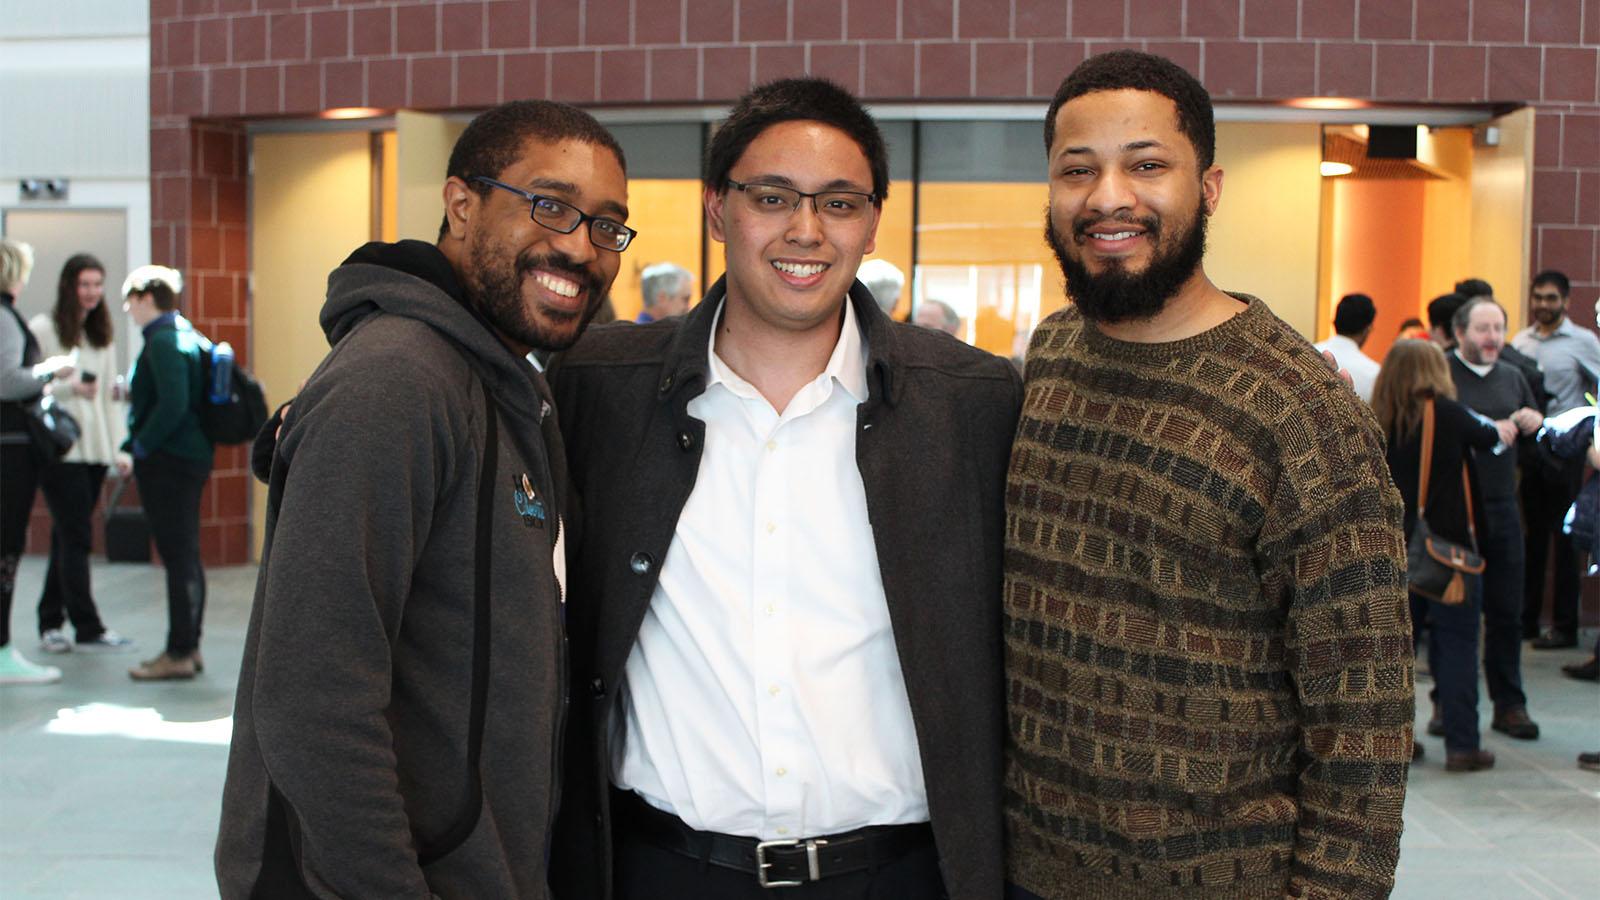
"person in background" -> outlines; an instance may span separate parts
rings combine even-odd
[[[34,455],[24,405],[68,383],[75,371],[67,358],[41,359],[40,349],[13,304],[26,283],[33,267],[32,246],[9,239],[0,239],[0,338],[0,684],[52,683],[62,678],[59,668],[34,664],[10,644],[11,610],[18,564],[26,544],[28,523],[40,469]]]
[[[1501,348],[1499,360],[1518,369],[1527,381],[1542,411],[1550,399],[1544,381],[1544,374],[1536,361],[1507,342]],[[1476,278],[1468,278],[1457,282],[1454,287],[1455,292],[1468,300],[1482,298],[1497,302],[1492,287],[1487,281]],[[1532,443],[1531,437],[1524,441],[1524,463],[1528,458],[1527,453]]]
[[[200,557],[200,500],[211,469],[214,448],[200,427],[199,411],[205,389],[202,354],[206,352],[204,340],[177,310],[183,282],[178,270],[149,264],[131,272],[123,284],[124,308],[134,325],[142,329],[145,344],[129,378],[129,436],[122,447],[133,456],[133,470],[153,537],[166,572],[169,628],[164,651],[128,672],[135,681],[190,680],[204,667],[199,647],[206,592],[205,578]]]
[[[856,275],[857,280],[866,286],[885,315],[893,319],[893,313],[898,303],[905,284],[905,276],[901,270],[892,263],[883,259],[869,259],[861,264]]]
[[[1427,310],[1429,325],[1429,339],[1442,350],[1449,352],[1455,348],[1455,339],[1452,326],[1452,319],[1455,313],[1468,298],[1458,293],[1449,293],[1437,297],[1428,303]]]
[[[61,654],[73,650],[126,651],[133,642],[103,625],[92,595],[89,558],[93,548],[92,518],[108,468],[114,466],[120,478],[131,474],[132,457],[119,449],[126,436],[126,414],[101,378],[114,377],[120,368],[116,359],[112,321],[104,297],[105,267],[92,255],[80,253],[69,258],[60,273],[54,310],[35,316],[28,325],[45,356],[72,354],[77,372],[68,395],[59,400],[80,426],[79,438],[61,461],[39,471],[39,485],[53,518],[47,574],[37,610],[41,650]],[[74,635],[69,639],[62,625],[70,619]]]
[[[1363,353],[1361,349],[1371,333],[1376,316],[1375,304],[1367,294],[1354,293],[1342,297],[1337,306],[1334,319],[1334,335],[1325,341],[1315,344],[1317,350],[1333,354],[1339,368],[1347,370],[1351,376],[1353,389],[1362,400],[1371,403],[1375,383],[1380,368],[1379,363]]]
[[[1581,486],[1583,470],[1583,458],[1562,461],[1545,454],[1528,454],[1520,487],[1527,533],[1523,619],[1523,637],[1537,635],[1530,646],[1534,649],[1559,649],[1577,646],[1579,591],[1578,559],[1570,537],[1562,532],[1562,523]],[[1566,314],[1571,282],[1561,271],[1545,270],[1533,277],[1528,300],[1533,323],[1512,338],[1512,345],[1539,365],[1550,396],[1542,411],[1552,417],[1592,403],[1584,394],[1596,391],[1596,377],[1600,375],[1600,337],[1571,321]],[[1547,633],[1538,635],[1550,545],[1554,545],[1554,578],[1551,627]]]
[[[1428,400],[1435,406],[1428,495],[1425,499],[1430,531],[1445,539],[1470,547],[1474,537],[1468,527],[1468,490],[1460,475],[1472,449],[1484,451],[1516,440],[1516,427],[1509,422],[1492,423],[1458,403],[1446,358],[1433,343],[1410,339],[1397,341],[1391,348],[1376,379],[1371,405],[1387,440],[1386,457],[1390,474],[1405,504],[1405,530],[1409,537],[1417,519],[1423,415]],[[1413,623],[1430,622],[1429,665],[1436,685],[1433,694],[1443,727],[1446,746],[1446,770],[1454,772],[1477,772],[1494,766],[1494,754],[1481,749],[1478,722],[1478,647],[1482,593],[1481,578],[1472,578],[1464,603],[1448,604],[1411,593]]]
[[[641,272],[640,285],[643,307],[634,322],[642,324],[685,314],[689,310],[693,291],[693,277],[689,271],[674,263],[662,262],[647,267]]]
[[[1514,443],[1495,452],[1475,454],[1475,467],[1482,499],[1479,536],[1487,568],[1483,576],[1484,672],[1494,710],[1492,728],[1517,739],[1534,740],[1540,729],[1529,717],[1520,666],[1523,590],[1524,544],[1516,493],[1518,446]],[[1512,424],[1523,436],[1535,434],[1544,421],[1533,392],[1519,369],[1501,359],[1505,338],[1506,312],[1490,297],[1478,296],[1462,304],[1451,319],[1457,346],[1448,356],[1458,401],[1495,422]],[[1428,734],[1443,736],[1445,728],[1437,718],[1428,724]]]
[[[1421,319],[1414,317],[1402,321],[1396,339],[1407,339],[1430,340],[1430,332]]]
[[[962,328],[962,319],[949,304],[937,299],[924,299],[917,307],[914,319],[916,325],[944,332],[960,339]]]

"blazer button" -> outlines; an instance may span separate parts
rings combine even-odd
[[[681,449],[687,452],[693,448],[695,443],[693,435],[686,431],[678,433],[677,440]]]
[[[604,696],[604,683],[602,678],[597,676],[593,678],[590,685],[592,694],[595,698],[600,698]]]
[[[642,552],[636,552],[630,559],[629,564],[632,572],[639,575],[644,575],[649,573],[654,566],[654,560],[649,554]]]

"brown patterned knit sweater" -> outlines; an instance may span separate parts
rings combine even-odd
[[[1401,502],[1387,475],[1380,431],[1366,406],[1338,380],[1311,346],[1255,298],[1236,294],[1247,310],[1201,335],[1168,344],[1131,344],[1107,338],[1069,307],[1041,324],[1028,353],[1025,398],[1007,485],[1005,625],[1009,733],[1005,783],[1009,880],[1045,898],[1386,898],[1393,884],[1412,736],[1413,690]]]

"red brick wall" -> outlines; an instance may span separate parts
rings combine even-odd
[[[241,118],[308,115],[328,107],[476,108],[519,97],[546,97],[585,105],[726,102],[761,80],[802,72],[823,73],[872,101],[1043,100],[1085,54],[1131,46],[1168,56],[1195,72],[1219,100],[1241,101],[1324,95],[1414,103],[1527,103],[1537,108],[1532,266],[1563,268],[1575,283],[1574,319],[1592,324],[1600,235],[1600,0],[1103,0],[1093,3],[1046,0],[451,0],[437,3],[383,0],[151,0],[152,171],[155,257],[200,274],[195,310],[202,326],[231,338],[248,336]],[[243,559],[245,487],[235,454],[222,454],[207,511],[207,559]]]

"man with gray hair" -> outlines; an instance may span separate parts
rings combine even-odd
[[[936,299],[925,299],[918,306],[915,316],[915,324],[923,327],[945,332],[959,338],[962,330],[962,320],[960,316],[950,304]]]
[[[892,317],[905,283],[905,277],[902,271],[892,263],[883,259],[870,259],[861,264],[857,272],[857,280],[866,286],[885,315]]]
[[[690,272],[675,263],[663,262],[648,266],[641,272],[640,285],[643,307],[634,321],[641,324],[681,315],[688,311],[693,289],[693,278]]]

